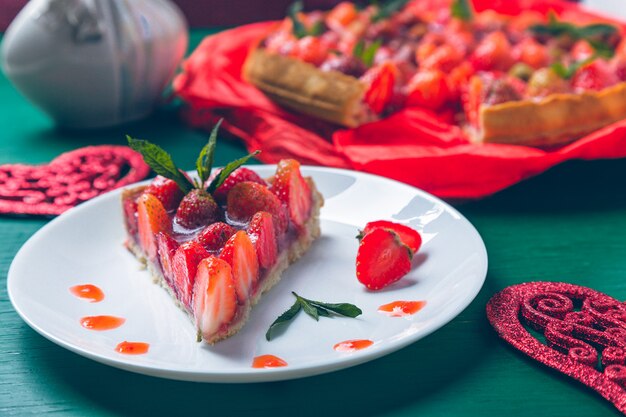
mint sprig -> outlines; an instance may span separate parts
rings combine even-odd
[[[557,75],[563,79],[567,80],[571,79],[578,70],[582,67],[596,59],[598,57],[595,55],[583,60],[574,62],[567,66],[561,62],[557,62],[552,64],[551,68]]]
[[[131,148],[141,154],[145,162],[159,175],[175,181],[178,186],[185,195],[195,188],[203,189],[205,183],[210,176],[213,164],[218,132],[219,128],[222,123],[223,119],[220,119],[217,124],[213,127],[207,143],[200,152],[196,162],[196,168],[199,179],[193,183],[184,174],[174,163],[170,155],[160,147],[145,140],[137,139],[127,136],[128,143]],[[260,152],[258,150],[252,153],[227,164],[211,182],[206,190],[212,194],[219,186],[223,184],[230,174]]]
[[[360,40],[355,46],[353,50],[353,56],[358,59],[367,67],[371,67],[373,63],[376,53],[382,44],[382,40],[377,40],[371,43],[366,47],[364,41]]]
[[[145,140],[135,139],[127,135],[128,145],[134,150],[138,152],[142,155],[144,160],[152,169],[156,173],[172,180],[176,182],[180,189],[186,194],[194,188],[194,184],[176,167],[170,155],[160,147]]]
[[[345,303],[326,303],[307,299],[294,292],[291,293],[297,298],[294,303],[288,310],[283,313],[271,324],[266,333],[266,340],[270,342],[273,330],[283,325],[287,325],[297,316],[300,311],[304,311],[308,315],[319,322],[319,317],[329,317],[334,315],[354,318],[362,314],[362,310],[353,304]]]
[[[473,17],[474,12],[469,0],[454,0],[451,5],[450,9],[452,17],[459,19],[463,21],[471,21]]]

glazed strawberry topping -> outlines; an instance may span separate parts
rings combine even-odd
[[[173,270],[173,258],[176,251],[179,247],[178,242],[168,234],[161,232],[157,234],[157,251],[162,271],[165,279],[169,286],[176,292],[176,285]]]
[[[195,279],[197,267],[201,260],[209,256],[209,253],[202,245],[195,241],[190,241],[181,245],[176,251],[172,259],[172,271],[179,299],[185,306],[190,307],[192,299],[192,291]]]
[[[174,210],[177,208],[184,196],[184,194],[175,181],[172,180],[159,175],[154,179],[148,187],[145,192],[156,196],[161,202],[167,211]]]
[[[177,209],[175,219],[178,224],[189,229],[195,229],[207,225],[216,221],[221,217],[220,209],[211,195],[203,189],[194,189],[185,195]]]
[[[146,253],[150,259],[156,259],[157,249],[156,235],[160,232],[168,234],[171,233],[172,225],[166,210],[158,198],[151,194],[145,193],[137,199],[137,216],[139,240]]]
[[[271,214],[264,211],[256,213],[251,220],[248,229],[248,234],[255,247],[258,259],[259,266],[266,269],[271,267],[276,263],[278,250],[273,218]]]
[[[274,224],[279,235],[283,233],[287,230],[288,221],[285,207],[279,198],[266,187],[260,184],[246,181],[235,185],[228,195],[227,200],[227,212],[230,219],[241,224],[249,222],[256,212],[263,211],[267,211],[273,216]]]
[[[278,163],[276,173],[272,187],[272,191],[280,200],[288,206],[290,220],[298,227],[302,227],[309,216],[312,204],[310,188],[302,176],[300,170],[300,164],[296,160],[290,159],[282,160]],[[274,221],[277,221],[275,216]]]
[[[226,204],[226,198],[230,190],[237,184],[244,181],[255,182],[259,184],[266,185],[265,180],[261,178],[258,174],[250,169],[244,167],[240,167],[231,174],[224,182],[221,186],[217,188],[213,194],[216,202],[220,204]],[[216,175],[222,171],[220,170],[216,172]]]
[[[240,304],[245,304],[249,298],[258,280],[259,272],[259,268],[257,256],[254,246],[246,232],[241,229],[231,237],[224,246],[219,258],[224,260],[231,266],[238,300]]]
[[[212,252],[220,250],[231,236],[236,233],[236,229],[225,223],[219,221],[208,226],[201,231],[196,238],[198,242],[202,244],[207,250]]]

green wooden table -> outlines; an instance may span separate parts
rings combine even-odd
[[[243,415],[270,416],[293,414],[301,416],[528,416],[580,416],[619,415],[613,406],[587,388],[533,362],[498,339],[485,317],[485,304],[493,294],[506,286],[531,280],[564,281],[592,287],[626,300],[626,159],[614,160],[569,162],[482,201],[456,206],[483,235],[489,255],[489,271],[484,287],[473,303],[451,323],[424,339],[394,354],[350,369],[315,377],[276,383],[233,385],[177,382],[133,374],[88,360],[53,344],[30,329],[16,314],[7,297],[6,278],[10,263],[21,245],[47,221],[43,219],[0,217],[0,416],[20,416],[49,414],[84,416],[127,415],[202,415],[225,416]],[[44,163],[64,151],[92,144],[124,144],[124,133],[149,138],[170,150],[177,161],[192,161],[207,136],[188,129],[178,119],[175,109],[163,110],[147,120],[111,130],[78,133],[56,130],[51,122],[24,100],[4,78],[0,78],[0,162]],[[215,163],[220,165],[245,153],[244,147],[234,140],[220,143]],[[192,36],[192,47],[207,32],[195,31]]]

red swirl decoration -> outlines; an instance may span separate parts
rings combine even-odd
[[[108,191],[136,182],[146,177],[150,171],[149,167],[145,164],[140,154],[125,146],[93,146],[75,150],[61,155],[46,165],[35,166],[19,164],[0,165],[0,214],[17,214],[51,216],[58,215],[74,206]]]
[[[591,289],[566,283],[538,282],[510,286],[492,297],[486,308],[489,321],[501,337],[517,349],[536,360],[569,376],[592,388],[626,414],[626,305],[604,294]],[[530,334],[525,325],[544,334],[546,344],[542,343]]]

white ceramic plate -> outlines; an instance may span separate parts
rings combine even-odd
[[[238,334],[213,346],[196,342],[195,330],[188,318],[172,301],[163,289],[153,284],[148,274],[124,247],[125,233],[120,205],[120,189],[104,195],[67,212],[38,231],[18,252],[8,273],[8,292],[15,309],[32,328],[55,343],[81,355],[112,366],[149,375],[182,380],[216,382],[247,382],[281,380],[308,376],[345,368],[380,357],[415,342],[451,321],[475,298],[485,279],[487,268],[486,249],[478,233],[466,219],[447,204],[418,189],[380,177],[338,169],[307,167],[302,172],[313,177],[326,200],[321,216],[322,235],[305,256],[287,270],[281,282],[267,294],[253,310],[250,320]],[[371,293],[357,281],[355,274],[356,233],[367,221],[386,219],[406,224],[421,232],[424,244],[414,259],[414,266],[408,276],[381,291]],[[263,336],[271,322],[294,302],[291,290],[313,300],[354,303],[364,311],[358,318],[322,318],[317,322],[301,313],[287,329],[268,343]],[[426,306],[416,314],[399,319],[378,313],[379,306],[396,300],[426,300]],[[94,315],[112,315],[126,318],[125,324],[117,329],[98,332],[85,329],[78,323],[81,317]],[[105,300],[91,304],[72,295],[68,288],[79,284],[95,284],[105,292]],[[151,347],[147,354],[134,356],[118,354],[113,347],[125,340],[147,342]],[[252,358],[264,354],[272,354],[286,360],[288,367],[257,369],[251,367]],[[353,339],[374,340],[373,346],[350,353],[339,353],[332,348],[336,343]],[[253,166],[263,177],[274,173],[274,166]]]

